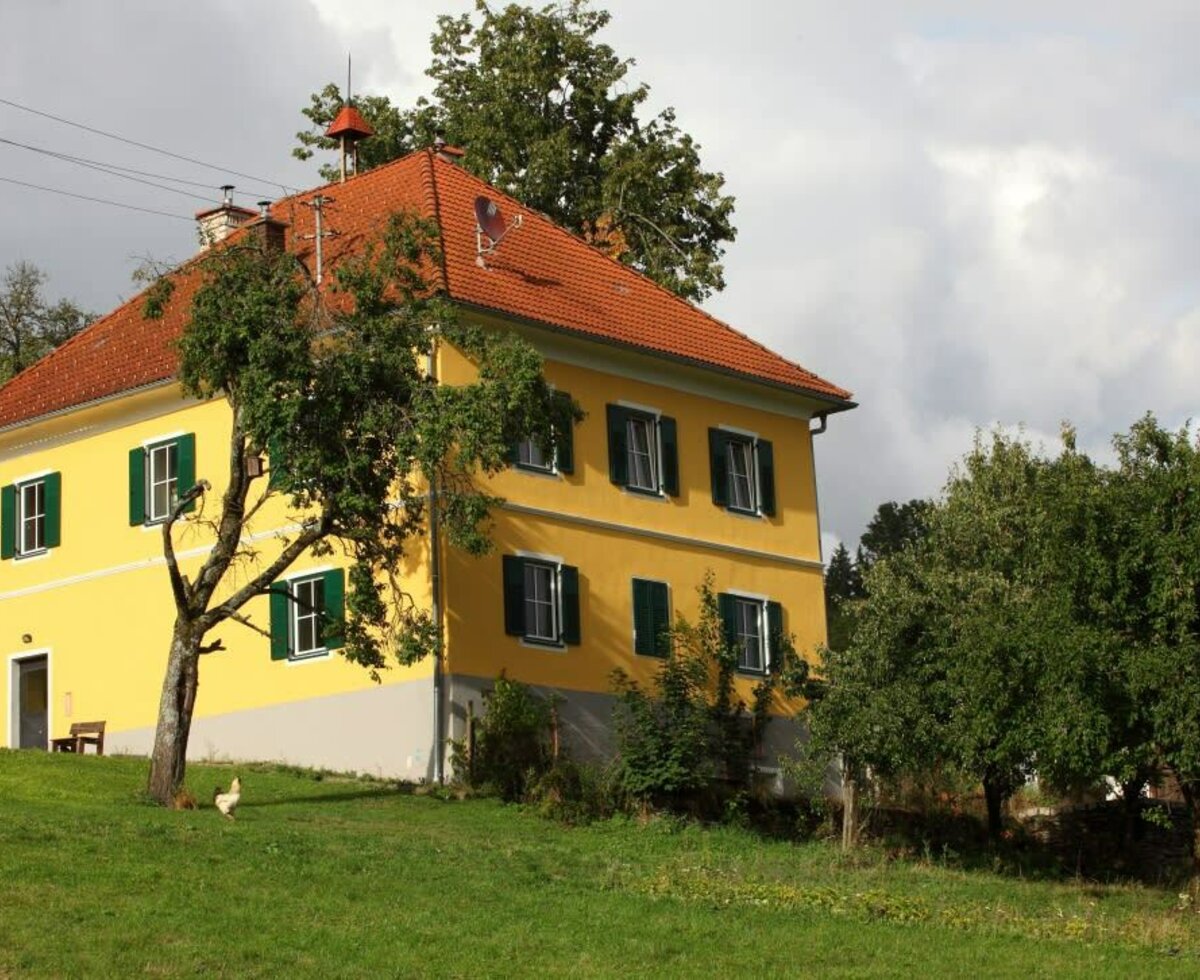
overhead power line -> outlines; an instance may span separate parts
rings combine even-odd
[[[100,161],[0,137],[0,142],[81,166],[109,173],[113,176],[137,179],[133,175],[205,189],[211,192],[220,188],[210,182],[197,181],[179,177],[146,171],[105,161]],[[207,201],[211,199],[211,195],[203,196],[186,192],[149,181],[138,181],[155,187]],[[236,195],[259,200],[272,195],[273,191],[235,191]]]
[[[209,199],[193,192],[176,188],[111,169],[102,164],[89,162],[82,159],[0,137],[0,143],[27,150],[115,177],[127,180],[197,200],[208,201]]]
[[[78,199],[141,212],[173,218],[191,223],[193,219],[188,217],[168,212],[81,194],[56,188],[48,187],[11,178],[0,176],[0,181],[24,187]]]
[[[234,175],[262,183],[279,187],[286,192],[297,190],[280,182],[267,179],[179,154],[148,144],[143,143],[106,131],[67,119],[11,100],[0,98],[0,103],[48,119],[152,152],[160,154],[220,172]]]

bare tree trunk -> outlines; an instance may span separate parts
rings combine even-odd
[[[994,845],[1000,841],[1002,829],[1002,809],[1004,800],[1007,794],[1005,783],[993,776],[984,776],[983,785],[987,811],[987,829],[989,842]]]
[[[857,804],[857,784],[853,776],[848,774],[843,780],[842,795],[843,808],[842,813],[842,851],[848,851],[854,848],[857,840],[858,809]]]
[[[1191,823],[1191,870],[1189,891],[1194,900],[1200,898],[1200,784],[1180,779],[1180,788],[1189,812]]]
[[[1141,791],[1146,781],[1144,776],[1140,774],[1122,785],[1121,789],[1122,797],[1122,817],[1118,847],[1122,854],[1126,854],[1137,833]]]
[[[199,640],[185,625],[177,622],[172,641],[161,696],[147,791],[155,800],[164,805],[171,805],[184,780],[187,747],[198,682]]]

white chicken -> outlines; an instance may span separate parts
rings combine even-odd
[[[234,813],[239,803],[241,786],[239,777],[234,777],[228,791],[224,793],[219,786],[214,790],[214,805],[227,819],[234,820]]]

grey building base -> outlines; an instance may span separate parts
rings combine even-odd
[[[371,689],[194,719],[187,753],[190,761],[272,761],[300,766],[419,781],[433,777],[432,682],[425,679],[408,683],[382,685]],[[148,755],[153,745],[153,728],[118,731],[106,737],[106,748],[109,752]]]
[[[434,773],[433,692],[430,678],[404,683],[382,685],[371,689],[198,718],[193,723],[188,752],[190,762],[271,761],[299,766],[417,781],[432,781]],[[561,742],[569,757],[582,762],[602,762],[611,759],[616,750],[612,726],[615,695],[536,686],[532,689],[540,696],[557,700]],[[804,726],[793,719],[775,718],[769,723],[757,764],[768,788],[780,795],[791,795],[795,790],[783,779],[779,758],[794,756],[796,743],[805,737]],[[470,704],[478,717],[486,712],[484,696],[494,686],[494,679],[452,673],[445,678],[447,738],[463,739]],[[148,755],[154,742],[152,727],[113,732],[106,737],[106,749],[113,753]],[[826,794],[840,796],[840,782],[832,766],[826,780]],[[443,746],[449,774],[449,744]]]
[[[612,724],[617,698],[614,694],[587,692],[531,685],[533,691],[540,696],[556,698],[562,745],[571,758],[583,762],[602,762],[611,759],[616,750]],[[795,795],[795,787],[785,778],[779,760],[795,756],[797,742],[807,739],[806,727],[795,719],[774,717],[768,724],[757,763],[766,788],[778,795]],[[463,675],[450,675],[447,680],[450,702],[448,714],[450,739],[464,738],[469,704],[473,704],[477,718],[485,712],[484,695],[494,686],[494,679]],[[832,764],[825,777],[825,795],[840,796],[840,777]]]

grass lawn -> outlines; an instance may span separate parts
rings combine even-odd
[[[168,812],[142,802],[145,761],[0,751],[0,977],[183,975],[267,976],[966,976],[1197,976],[1200,972],[1200,914],[1180,910],[1178,894],[1146,888],[1024,881],[925,862],[888,861],[871,851],[847,861],[825,844],[768,843],[742,831],[621,820],[573,830],[491,801],[444,801],[375,785],[242,765],[243,801],[235,822],[226,821],[209,805],[195,812]],[[196,765],[188,773],[193,787],[227,786],[234,769]]]

